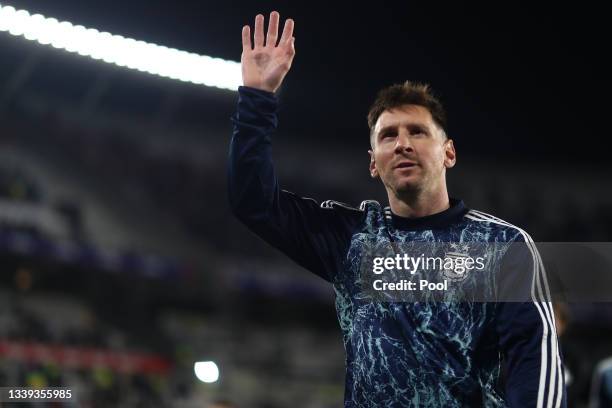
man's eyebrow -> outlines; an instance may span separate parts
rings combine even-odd
[[[429,130],[429,128],[426,124],[417,122],[413,122],[413,123],[404,124],[402,125],[413,129],[415,128],[419,128],[427,130]],[[394,125],[389,125],[384,127],[379,130],[378,134],[382,134],[390,130],[396,130],[398,126],[397,124],[392,124]]]

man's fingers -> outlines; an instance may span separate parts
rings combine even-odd
[[[243,26],[242,33],[243,52],[252,50],[255,47],[263,47],[265,39],[265,45],[275,47],[277,43],[280,15],[277,11],[271,11],[267,35],[268,36],[264,37],[264,24],[265,20],[263,15],[259,14],[255,17],[254,36],[254,43],[251,42],[251,34],[250,25]],[[293,40],[294,20],[290,19],[286,19],[279,45],[290,46]]]
[[[250,33],[250,27],[249,25],[245,25],[242,30],[242,38],[243,52],[252,50],[252,47]]]
[[[274,11],[270,13],[270,18],[268,26],[268,32],[266,40],[266,46],[271,46],[275,47],[277,42],[279,21],[280,16],[278,12]]]
[[[290,19],[286,19],[280,43],[284,45],[286,43],[290,42],[292,38],[293,34],[294,24],[294,20]]]
[[[255,19],[254,39],[254,43],[255,47],[262,47],[264,44],[264,32],[263,28],[264,24],[264,16],[260,14],[258,14]]]

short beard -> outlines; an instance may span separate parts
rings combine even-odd
[[[417,199],[423,190],[421,184],[416,185],[410,184],[401,189],[396,188],[385,183],[385,187],[389,190],[399,199],[406,202],[411,202]]]

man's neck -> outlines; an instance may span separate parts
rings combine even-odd
[[[389,204],[393,213],[402,217],[413,218],[422,217],[442,212],[450,207],[449,197],[446,188],[431,192],[407,193],[398,197],[395,193],[389,193]]]

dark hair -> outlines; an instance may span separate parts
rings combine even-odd
[[[434,122],[446,132],[446,113],[442,104],[434,94],[429,84],[414,82],[410,81],[406,81],[402,84],[394,84],[379,91],[376,98],[369,111],[367,118],[371,136],[375,125],[379,117],[384,111],[399,107],[407,104],[418,105],[428,109]]]

